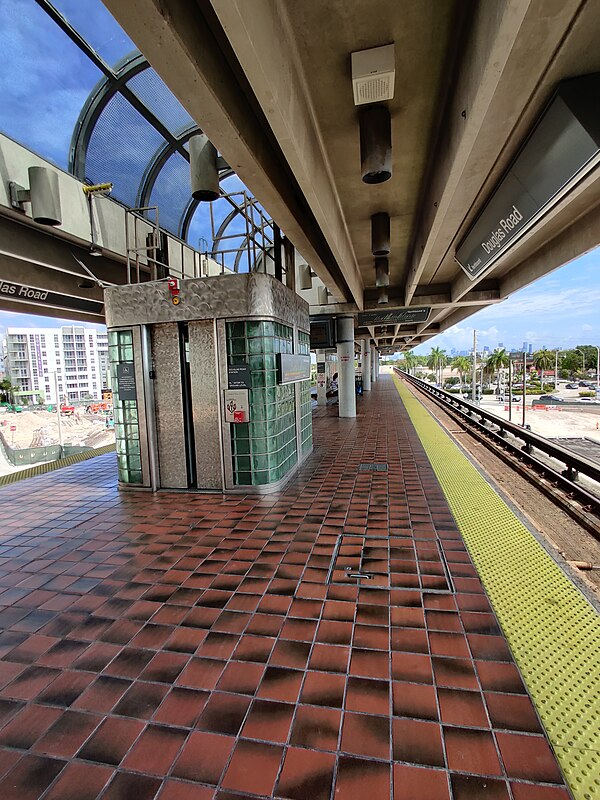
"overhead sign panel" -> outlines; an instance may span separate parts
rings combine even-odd
[[[5,298],[14,301],[50,307],[65,308],[95,314],[102,314],[103,305],[102,301],[89,300],[68,295],[57,293],[4,280],[0,280],[0,299]]]
[[[553,199],[600,154],[600,105],[597,100],[600,89],[600,72],[563,82],[509,169],[458,249],[454,257],[471,280],[477,278],[521,235],[538,219]]]
[[[358,313],[358,326],[365,327],[375,325],[420,323],[426,322],[429,316],[431,309],[430,307],[409,307],[385,311],[375,311]]]

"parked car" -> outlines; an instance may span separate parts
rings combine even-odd
[[[565,388],[568,389],[577,389],[579,388],[579,384],[577,383],[568,383]]]
[[[537,399],[532,400],[532,405],[547,405],[564,404],[565,400],[555,395],[542,395]]]

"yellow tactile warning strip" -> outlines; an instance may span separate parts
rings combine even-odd
[[[597,800],[600,796],[600,617],[579,591],[429,413],[403,384],[394,376],[396,386],[444,492],[547,733],[576,800]]]
[[[6,485],[22,480],[33,477],[87,460],[96,456],[105,454],[115,450],[115,444],[111,444],[103,447],[71,455],[55,461],[36,465],[28,468],[4,475],[0,477],[0,487]]]

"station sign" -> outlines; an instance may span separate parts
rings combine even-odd
[[[224,403],[225,421],[228,423],[243,423],[249,421],[249,402],[247,389],[241,389],[233,390],[229,389],[224,391]]]
[[[12,301],[50,307],[65,308],[99,315],[102,314],[103,302],[85,299],[41,289],[4,280],[0,280],[0,298],[6,298]]]
[[[510,167],[455,253],[456,260],[469,278],[474,279],[479,276],[506,251],[510,244],[516,240],[542,216],[545,208],[589,166],[596,161],[600,151],[600,106],[597,99],[600,92],[600,73],[563,81]]]
[[[250,368],[248,364],[244,364],[240,365],[228,365],[228,389],[247,389],[251,388],[251,379]]]
[[[361,327],[367,327],[375,325],[400,324],[410,324],[426,322],[430,314],[431,307],[406,307],[387,311],[374,311],[362,312],[358,314],[358,325]]]
[[[117,366],[117,392],[119,401],[133,401],[137,400],[137,395],[134,363],[119,363]]]
[[[310,355],[288,354],[280,353],[276,355],[276,360],[278,375],[278,383],[284,384],[306,380],[310,379],[311,367]]]

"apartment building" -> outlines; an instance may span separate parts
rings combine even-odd
[[[101,390],[107,386],[108,372],[108,340],[106,330],[71,325],[60,328],[8,328],[3,345],[4,364],[7,378],[18,388],[17,396],[34,403],[41,397],[47,403],[92,399],[101,399]],[[58,399],[56,390],[58,384]]]

